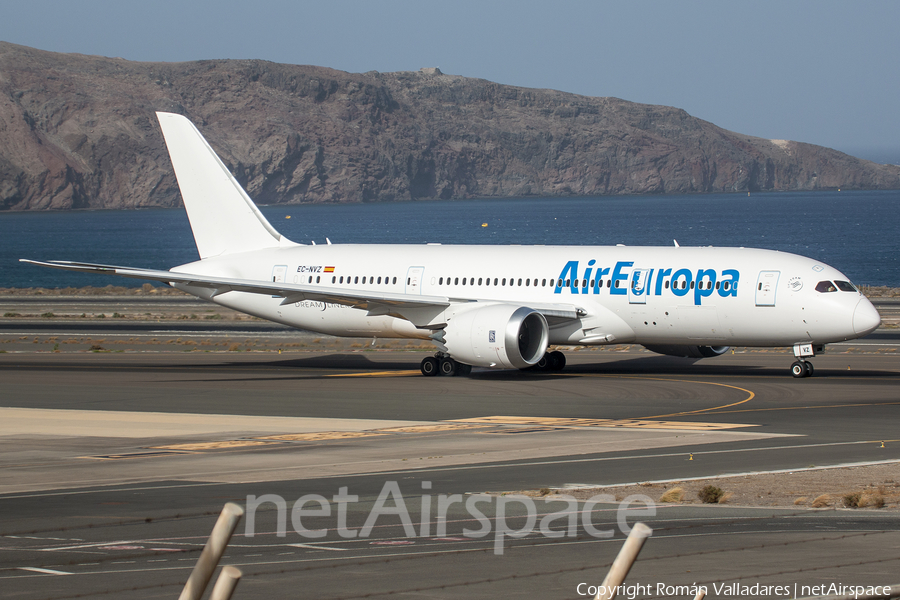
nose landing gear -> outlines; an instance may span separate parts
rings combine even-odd
[[[791,373],[794,378],[811,377],[815,371],[811,362],[798,360],[791,364]]]
[[[817,352],[822,352],[825,346],[814,346],[811,344],[794,344],[793,349],[794,356],[798,359],[791,366],[791,375],[795,378],[811,377],[814,373],[813,365],[807,359],[815,356]]]

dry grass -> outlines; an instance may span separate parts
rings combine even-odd
[[[830,506],[831,502],[831,496],[828,494],[822,494],[814,499],[811,505],[814,508],[821,508],[825,507]]]
[[[668,490],[659,497],[659,502],[664,503],[669,503],[682,502],[684,498],[685,492],[683,488],[679,487],[675,487]]]

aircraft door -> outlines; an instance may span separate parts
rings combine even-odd
[[[648,294],[652,269],[646,269],[638,268],[632,270],[628,290],[629,303],[634,304],[646,304],[646,298]]]
[[[756,306],[775,306],[777,286],[780,275],[780,271],[760,271],[758,278],[757,287],[755,297]]]
[[[284,283],[285,277],[287,270],[287,265],[275,265],[273,268],[271,281],[275,283]]]
[[[408,269],[405,291],[405,293],[418,295],[421,294],[421,282],[423,278],[424,267],[420,266],[413,266]]]

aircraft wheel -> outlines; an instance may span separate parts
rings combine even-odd
[[[562,352],[558,351],[554,351],[548,354],[549,362],[549,370],[554,371],[560,371],[564,369],[566,365],[566,360],[565,356]]]
[[[809,377],[813,376],[814,372],[814,368],[811,362],[806,361],[803,363],[806,371],[805,376]]]
[[[803,362],[795,361],[791,366],[791,373],[794,378],[799,378],[806,377],[808,372]]]
[[[439,366],[440,375],[445,376],[453,376],[457,374],[457,363],[454,359],[447,357],[440,359]]]
[[[550,359],[548,353],[544,353],[537,363],[536,363],[527,369],[537,371],[549,371]]]
[[[433,357],[427,357],[422,360],[420,367],[421,371],[424,376],[434,376],[438,375],[439,369],[439,363],[437,359]]]

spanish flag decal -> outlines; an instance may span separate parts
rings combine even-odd
[[[327,273],[333,273],[335,269],[335,267],[333,266],[328,266],[324,267],[324,272]]]

